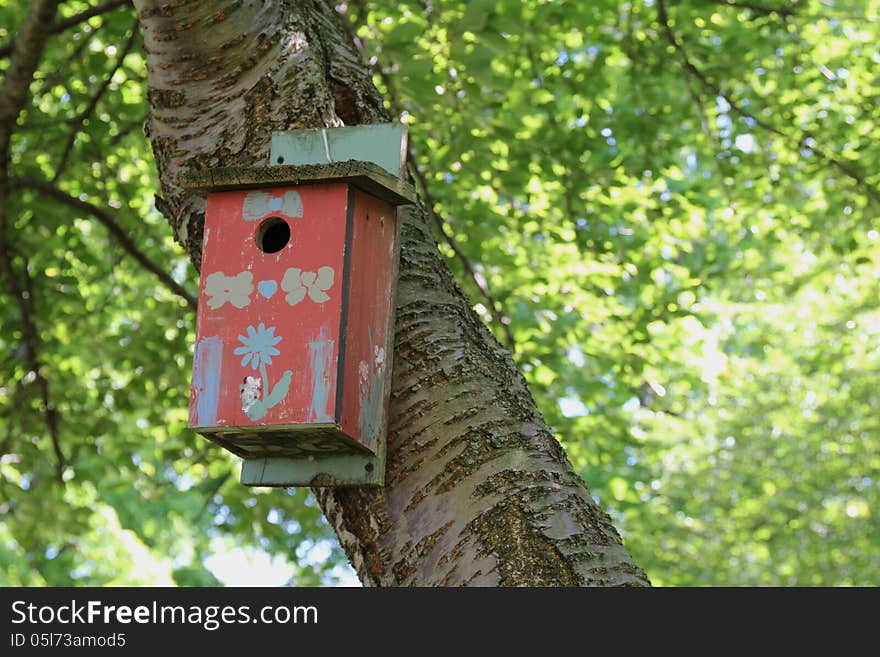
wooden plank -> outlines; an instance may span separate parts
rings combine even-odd
[[[403,178],[405,174],[407,139],[407,129],[403,123],[390,123],[276,132],[272,134],[270,165],[291,165],[324,164],[349,160],[370,161],[397,177]]]
[[[383,482],[383,475],[381,465],[376,457],[356,455],[333,455],[325,457],[295,458],[271,457],[245,460],[242,465],[240,481],[243,485],[250,486],[282,487],[297,486],[333,487],[344,486],[380,486]]]
[[[387,203],[358,191],[353,194],[354,220],[352,224],[350,289],[343,322],[347,330],[343,369],[339,378],[346,383],[336,389],[341,398],[337,403],[338,422],[343,431],[374,451],[385,435],[383,424],[386,414],[388,402],[385,384],[391,373],[389,366],[390,353],[393,349],[393,328],[390,323],[395,298],[394,255],[397,251],[397,212]]]
[[[179,177],[178,184],[185,189],[201,192],[211,192],[244,189],[267,188],[283,186],[346,182],[363,191],[396,206],[416,203],[417,197],[415,190],[412,186],[389,173],[374,163],[354,160],[327,164],[295,165],[282,165],[263,167],[224,167],[188,172]]]

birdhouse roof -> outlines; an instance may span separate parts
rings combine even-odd
[[[212,192],[242,189],[253,189],[327,183],[347,183],[371,195],[396,206],[416,203],[417,195],[413,186],[401,180],[374,163],[356,160],[349,160],[325,164],[281,165],[255,167],[221,167],[188,172],[179,177],[178,184],[185,189],[200,192]]]

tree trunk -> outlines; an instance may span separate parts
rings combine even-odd
[[[385,488],[377,489],[316,489],[315,494],[364,585],[647,585],[645,573],[632,562],[608,516],[597,506],[544,421],[510,355],[494,340],[453,280],[436,247],[422,207],[405,213],[397,304],[395,351]],[[388,121],[382,102],[330,2],[318,0],[258,2],[251,0],[204,2],[136,0],[148,58],[151,114],[148,129],[160,174],[163,197],[156,199],[194,263],[200,264],[204,201],[181,190],[175,182],[180,173],[209,166],[267,164],[271,131]]]

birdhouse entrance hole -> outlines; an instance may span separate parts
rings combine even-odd
[[[261,223],[258,228],[255,237],[256,243],[258,247],[262,252],[271,254],[276,253],[282,249],[288,244],[291,234],[290,226],[283,218],[276,216],[268,218]]]

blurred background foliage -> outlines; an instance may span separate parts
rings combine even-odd
[[[653,0],[569,2],[502,0],[376,1],[337,4],[392,111],[410,125],[414,178],[431,212],[442,251],[480,314],[526,373],[536,400],[592,492],[610,512],[636,560],[658,585],[863,585],[880,583],[880,110],[880,4],[875,0]],[[352,583],[353,575],[308,492],[242,488],[235,458],[185,429],[197,276],[152,203],[158,182],[142,126],[147,112],[146,69],[133,11],[126,1],[65,1],[13,137],[4,254],[27,303],[4,291],[0,303],[0,585],[288,583],[298,585]],[[0,72],[25,9],[24,3],[0,1]],[[26,344],[35,344],[39,367],[34,369]]]

